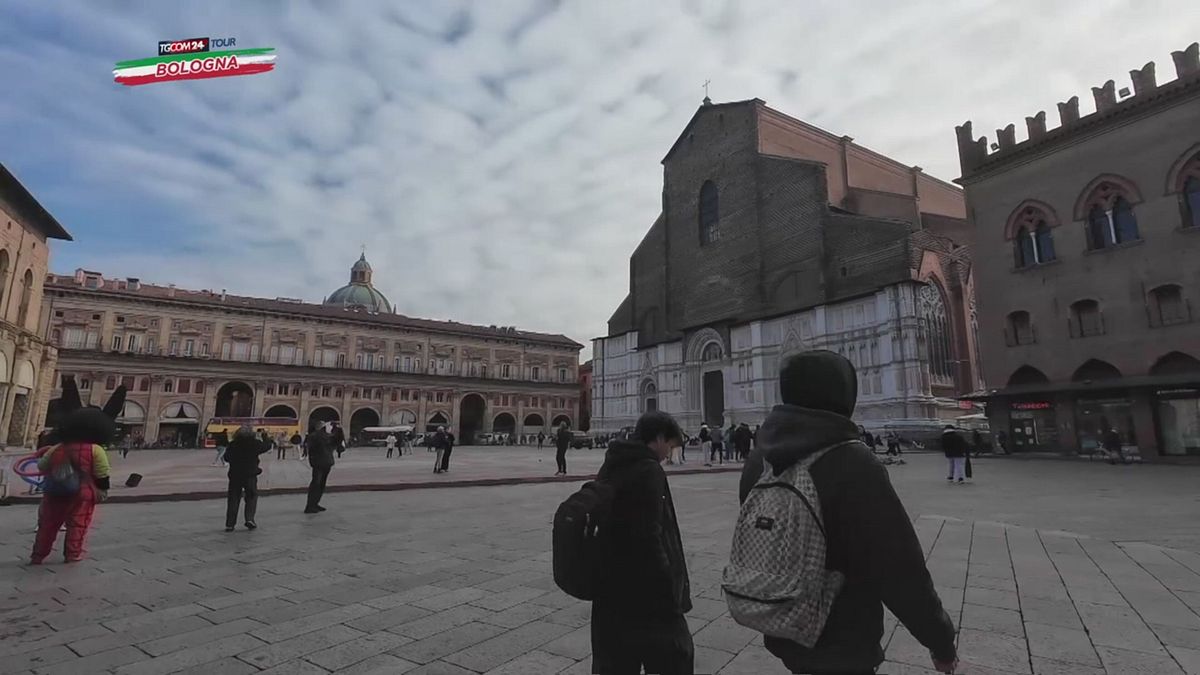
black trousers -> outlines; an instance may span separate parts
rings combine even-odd
[[[559,449],[556,449],[556,461],[559,473],[567,473],[566,456],[566,448]]]
[[[255,517],[258,498],[257,485],[257,476],[246,476],[242,477],[229,477],[227,499],[226,527],[235,527],[241,502],[244,496],[245,504],[245,521],[254,521]]]
[[[441,467],[440,467],[442,471],[447,471],[449,466],[450,458],[453,449],[452,445],[451,447],[446,448],[443,454]]]
[[[306,510],[310,510],[319,505],[325,490],[328,477],[332,467],[312,467],[312,478],[308,489]]]
[[[657,619],[610,612],[593,606],[591,627],[592,649],[592,673],[602,675],[639,675],[644,665],[646,674],[675,675],[694,675],[694,645],[686,619],[681,615]]]
[[[285,459],[286,449],[282,444],[277,447],[277,459]]]

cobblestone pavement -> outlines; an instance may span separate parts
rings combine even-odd
[[[32,506],[0,508],[0,673],[288,673],[406,673],[429,674],[590,672],[589,607],[556,591],[549,572],[549,522],[553,509],[575,486],[555,484],[332,494],[327,514],[302,516],[302,497],[287,494],[261,500],[258,531],[222,532],[223,503],[216,501],[101,505],[88,562],[23,568],[35,519]],[[1053,462],[977,461],[975,486],[945,486],[942,463],[933,457],[918,457],[891,472],[915,520],[942,597],[958,626],[963,673],[1066,675],[1200,673],[1200,547],[1181,532],[1195,529],[1199,508],[1193,487],[1200,472],[1186,467],[1106,467]],[[736,473],[672,477],[695,598],[689,619],[696,640],[698,672],[732,674],[783,673],[757,636],[730,621],[718,589],[736,508]],[[885,673],[928,673],[928,654],[906,631],[888,622]]]
[[[552,477],[556,469],[553,445],[543,448],[518,446],[460,446],[452,451],[450,472],[434,475],[432,471],[435,455],[417,447],[410,456],[387,458],[383,448],[352,448],[340,458],[328,481],[330,486],[395,485],[422,485],[498,479],[534,479]],[[134,450],[125,458],[115,451],[109,452],[114,477],[112,496],[121,498],[155,495],[200,493],[226,490],[226,469],[213,464],[216,450]],[[259,479],[260,490],[306,487],[311,477],[309,465],[293,450],[281,461],[273,450],[262,456],[263,473]],[[583,476],[595,474],[603,460],[603,449],[572,449],[567,454],[569,475]],[[13,461],[26,453],[0,453],[0,473],[8,466],[10,493],[26,494],[27,485],[10,472]],[[145,477],[137,488],[126,488],[124,478],[135,471]],[[690,461],[677,468],[704,469],[702,462]]]

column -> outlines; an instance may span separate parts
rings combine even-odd
[[[163,379],[163,375],[150,375],[150,391],[146,408],[145,430],[143,438],[148,442],[156,440],[159,436],[162,403],[161,388]],[[198,436],[202,436],[204,431],[203,426],[198,429]],[[206,399],[209,389],[206,384],[205,393]],[[203,418],[200,423],[204,423]]]
[[[461,444],[462,440],[459,425],[459,409],[461,397],[461,392],[457,391],[452,391],[448,398],[449,412],[448,410],[449,423],[448,428],[453,430],[455,436]],[[485,404],[485,418],[487,408]]]
[[[1063,452],[1078,453],[1079,447],[1075,424],[1075,395],[1068,392],[1059,394],[1055,398],[1055,421],[1058,431],[1058,446]]]
[[[1135,436],[1139,453],[1145,460],[1152,461],[1162,456],[1162,452],[1159,443],[1159,436],[1156,425],[1150,389],[1137,389],[1130,392],[1130,396],[1132,407],[1131,414],[1133,418]]]
[[[415,425],[419,431],[424,431],[428,423],[428,413],[426,395],[425,390],[417,389],[416,413],[418,418]]]
[[[217,393],[220,380],[205,377],[204,382],[205,389],[200,423],[202,434],[209,420],[215,416],[215,409]],[[154,389],[153,378],[152,379],[152,390]]]
[[[265,386],[263,382],[256,380],[253,383],[253,395],[252,416],[260,418],[265,410],[264,403]]]
[[[518,438],[526,432],[524,428],[526,395],[523,394],[518,397],[516,419],[515,432]]]
[[[297,412],[299,419],[299,424],[304,435],[308,432],[309,417],[311,402],[311,383],[300,382],[300,397]]]

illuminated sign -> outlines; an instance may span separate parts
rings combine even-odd
[[[1043,410],[1052,408],[1052,403],[1043,401],[1041,402],[1018,402],[1010,404],[1013,410]]]

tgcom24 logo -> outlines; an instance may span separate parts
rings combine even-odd
[[[274,48],[239,48],[235,38],[218,38],[201,37],[177,40],[159,41],[158,56],[118,62],[113,71],[115,82],[127,86],[135,86],[173,81],[251,75],[273,71],[276,56]]]

